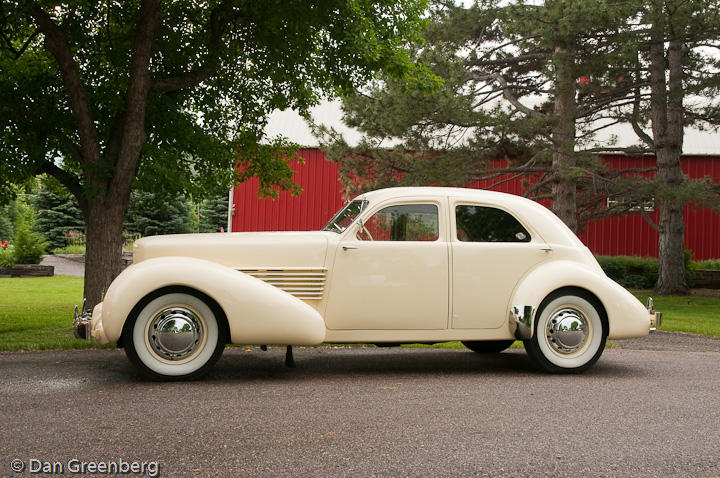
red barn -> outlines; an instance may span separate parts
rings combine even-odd
[[[294,179],[304,190],[300,196],[292,198],[287,192],[282,192],[277,200],[257,198],[258,183],[256,179],[245,182],[232,191],[233,204],[230,231],[316,230],[321,228],[342,205],[345,201],[341,194],[342,186],[338,177],[338,165],[325,159],[325,153],[317,148],[306,148],[298,152],[306,161],[305,165],[294,164]],[[639,213],[629,213],[625,215],[602,219],[589,223],[579,238],[596,254],[609,255],[658,256],[658,234]],[[689,205],[685,208],[686,231],[685,236],[686,248],[692,251],[694,260],[720,258],[720,214],[708,209],[699,209]],[[681,163],[684,173],[691,178],[711,177],[714,183],[720,183],[720,155],[684,155]],[[653,167],[656,161],[650,156],[603,155],[603,159],[616,169]],[[521,179],[516,179],[499,185],[492,190],[517,194],[522,194]],[[472,187],[482,188],[490,185],[497,180],[473,183]],[[659,219],[659,212],[655,210],[649,214],[656,223]]]

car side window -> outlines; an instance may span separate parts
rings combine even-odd
[[[456,210],[456,233],[458,240],[465,242],[530,242],[531,238],[528,232],[517,219],[507,212],[497,208],[471,205],[457,205]]]
[[[433,204],[407,204],[390,206],[382,209],[365,222],[357,235],[357,239],[371,241],[435,241],[439,237],[438,214],[438,207]]]

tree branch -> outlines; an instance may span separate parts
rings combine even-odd
[[[498,73],[479,71],[471,71],[469,74],[473,80],[480,81],[485,81],[492,80],[497,82],[501,87],[503,92],[503,96],[517,109],[529,116],[534,117],[544,117],[547,116],[521,103],[509,87],[506,80]]]
[[[140,9],[140,17],[135,36],[129,82],[123,111],[120,117],[122,121],[122,139],[116,162],[115,173],[113,178],[111,194],[124,194],[122,190],[128,187],[134,176],[141,149],[146,140],[145,123],[145,118],[147,103],[147,97],[152,82],[150,75],[149,68],[153,42],[161,18],[160,5],[160,0],[143,0]]]
[[[633,129],[636,134],[651,150],[655,151],[655,143],[653,139],[643,130],[639,124],[639,112],[640,108],[641,96],[639,88],[636,88],[634,95],[633,108],[630,120],[630,123]]]
[[[67,135],[56,129],[47,131],[46,128],[48,124],[42,121],[41,118],[29,109],[21,105],[9,101],[5,99],[0,99],[0,106],[15,113],[21,118],[30,120],[37,129],[48,135],[53,136],[59,140],[60,142],[75,159],[82,165],[81,151],[77,146]]]
[[[79,158],[80,163],[96,163],[100,162],[99,144],[89,101],[81,79],[79,69],[73,58],[70,46],[64,32],[56,25],[48,14],[36,3],[32,3],[29,8],[29,12],[43,34],[45,48],[55,57],[62,76],[66,92],[69,98],[80,139],[80,147],[82,154]]]
[[[35,30],[28,38],[20,49],[16,51],[11,41],[7,37],[4,31],[0,32],[8,47],[12,52],[15,56],[15,60],[19,59],[27,49],[30,45],[33,39],[39,34],[39,30]]]
[[[85,215],[87,215],[88,209],[88,203],[85,197],[83,188],[77,177],[62,169],[52,162],[48,161],[42,165],[39,172],[48,174],[57,179],[76,198],[81,209]]]
[[[199,84],[211,75],[217,67],[222,43],[222,37],[226,23],[222,19],[221,15],[228,6],[228,2],[223,2],[212,10],[209,21],[210,38],[208,46],[208,53],[203,64],[194,70],[183,74],[153,80],[152,90],[158,92],[165,93],[195,86]]]

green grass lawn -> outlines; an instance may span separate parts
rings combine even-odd
[[[670,331],[679,331],[720,337],[720,298],[716,297],[681,296],[654,296],[655,309],[663,313],[661,330]],[[633,294],[646,304],[648,295],[653,295],[651,290],[632,290]]]
[[[76,339],[72,332],[72,324],[74,305],[82,303],[83,279],[69,276],[58,276],[54,277],[30,278],[0,278],[0,350],[32,350],[55,349],[86,348],[98,347],[89,341]]]
[[[99,347],[89,341],[76,339],[72,335],[72,321],[74,305],[82,302],[83,279],[65,276],[58,276],[46,278],[0,278],[0,351],[87,348]],[[663,312],[663,324],[661,330],[681,331],[720,337],[720,298],[714,298],[690,296],[655,297],[655,308]],[[450,342],[428,347],[463,348],[461,342]],[[650,291],[632,291],[644,304]],[[520,342],[515,342],[514,347],[522,346]],[[429,346],[413,345],[423,347]]]

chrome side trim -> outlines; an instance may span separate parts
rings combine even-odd
[[[327,270],[326,268],[290,268],[264,267],[262,268],[238,268],[237,270],[257,278],[286,292],[300,299],[307,300],[318,300],[322,299],[325,287]]]
[[[533,306],[527,305],[521,305],[519,304],[512,307],[509,312],[509,325],[511,333],[519,340],[529,340],[533,335],[533,323],[536,310]]]

